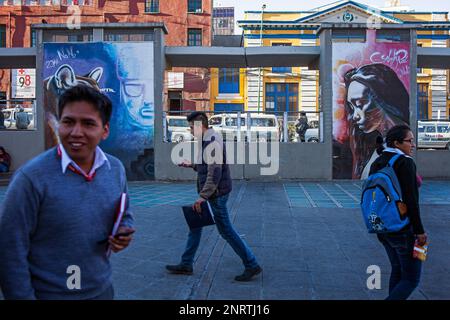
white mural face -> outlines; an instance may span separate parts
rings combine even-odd
[[[153,48],[146,52],[141,52],[142,48],[134,46],[126,46],[120,49],[120,54],[117,60],[117,76],[120,82],[120,88],[121,104],[127,107],[129,114],[129,119],[135,126],[152,127],[154,123],[154,108],[153,53]],[[149,44],[153,47],[153,43]]]
[[[383,115],[380,109],[376,105],[374,101],[369,87],[357,81],[350,83],[347,94],[347,99],[346,103],[351,121],[355,123],[358,128],[365,133],[369,133],[375,131],[380,125],[383,120]]]

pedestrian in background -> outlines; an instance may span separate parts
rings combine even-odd
[[[305,112],[300,112],[300,117],[299,117],[295,126],[296,130],[297,133],[301,142],[305,142],[305,134],[307,130],[309,127],[308,123],[308,119]]]
[[[28,127],[31,121],[30,120],[28,115],[24,110],[24,108],[20,106],[18,109],[18,111],[16,114],[16,128],[24,130],[24,129],[28,129]]]

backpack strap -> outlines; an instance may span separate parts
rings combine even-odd
[[[393,156],[390,160],[388,164],[388,166],[393,167],[393,166],[397,159],[401,157],[403,155],[397,154]]]

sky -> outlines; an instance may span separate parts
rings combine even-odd
[[[260,11],[263,4],[266,4],[266,11],[302,11],[311,9],[334,2],[336,0],[213,0],[215,8],[217,6],[225,7],[226,6],[235,7],[235,20],[241,20],[244,16],[244,11]],[[450,12],[450,0],[401,0],[401,6],[408,6],[416,11],[446,11]],[[372,6],[384,7],[385,0],[353,0],[364,4]],[[236,27],[235,30],[235,34],[241,34],[242,30]]]

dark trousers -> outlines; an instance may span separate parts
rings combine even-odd
[[[406,300],[418,285],[420,280],[422,262],[412,256],[415,239],[413,232],[408,229],[408,230],[395,233],[381,234],[377,235],[379,240],[384,246],[390,261],[392,268],[389,285],[389,295],[385,300]]]
[[[228,243],[241,259],[246,269],[250,268],[254,268],[258,266],[257,260],[245,241],[241,238],[234,228],[230,220],[226,204],[228,200],[229,194],[209,200],[213,213],[217,228],[220,234]],[[202,228],[198,228],[190,230],[185,251],[182,256],[182,260],[181,264],[187,266],[192,267],[195,255],[199,246],[202,232]]]

